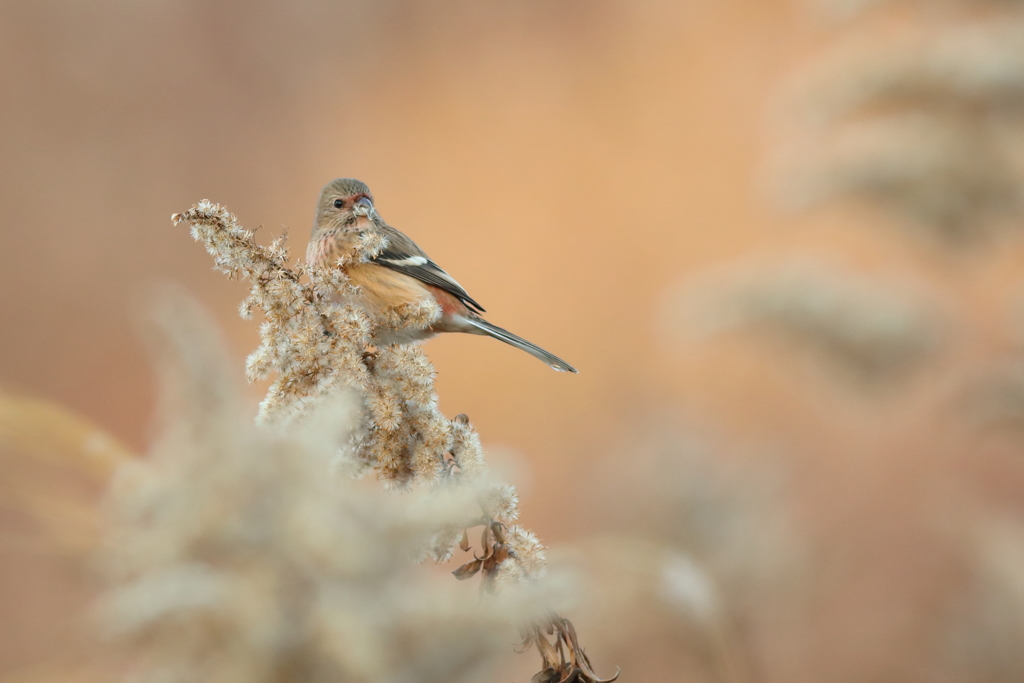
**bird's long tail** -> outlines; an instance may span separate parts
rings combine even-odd
[[[579,372],[566,362],[532,343],[506,330],[477,317],[471,318],[466,317],[467,322],[480,331],[480,333],[485,334],[522,350],[541,360],[557,371],[565,371],[575,373]]]

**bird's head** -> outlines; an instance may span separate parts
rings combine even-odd
[[[365,227],[365,223],[376,217],[372,195],[367,185],[359,180],[348,178],[340,178],[329,183],[322,189],[318,202],[315,230],[337,228],[354,230]]]

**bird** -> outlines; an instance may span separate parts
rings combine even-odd
[[[352,178],[338,178],[324,186],[319,196],[314,224],[306,256],[307,263],[319,267],[334,267],[343,255],[350,254],[367,234],[384,238],[384,248],[368,260],[342,265],[351,284],[356,286],[355,302],[374,320],[387,310],[401,306],[435,302],[441,310],[441,317],[428,327],[378,330],[373,338],[376,345],[402,344],[427,339],[442,333],[455,332],[489,336],[531,354],[558,371],[578,373],[573,366],[538,346],[484,319],[481,315],[485,310],[455,279],[439,266],[410,238],[384,221],[376,210],[373,196],[365,183]]]

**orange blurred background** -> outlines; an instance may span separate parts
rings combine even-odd
[[[257,344],[256,326],[235,313],[247,288],[213,271],[208,254],[168,218],[204,197],[223,204],[266,240],[288,228],[295,257],[303,254],[319,187],[339,175],[366,180],[386,221],[409,234],[487,308],[489,319],[549,349],[581,369],[578,376],[555,374],[527,355],[482,338],[451,335],[427,343],[445,413],[469,413],[498,469],[511,470],[523,496],[524,523],[555,549],[619,527],[644,531],[618,484],[639,472],[658,479],[644,446],[651,424],[711,441],[716,458],[741,471],[783,473],[786,506],[802,539],[815,588],[802,607],[764,613],[742,628],[755,680],[933,680],[937,637],[929,630],[970,571],[959,524],[977,507],[1019,514],[1024,472],[1013,439],[981,439],[948,417],[967,378],[1018,347],[1010,324],[1024,253],[1017,241],[987,252],[949,255],[863,224],[856,212],[827,212],[790,220],[777,214],[764,190],[765,161],[774,142],[768,120],[783,84],[841,32],[795,0],[491,2],[261,2],[13,0],[0,5],[0,204],[2,208],[0,386],[66,404],[142,451],[151,434],[154,390],[136,321],[152,282],[182,282],[222,323],[239,363]],[[784,352],[726,338],[697,345],[665,333],[666,292],[696,272],[752,256],[763,260],[824,250],[865,273],[910,273],[950,309],[956,340],[941,362],[905,386],[863,392],[800,365]],[[18,671],[43,655],[73,590],[58,569],[11,546],[0,550],[0,674]],[[676,672],[673,645],[657,650],[609,636],[590,652],[601,672],[624,666],[624,681]],[[623,632],[642,628],[643,614],[615,625]],[[684,680],[714,680],[691,665]]]

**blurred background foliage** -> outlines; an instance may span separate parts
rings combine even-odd
[[[663,677],[697,681],[1017,681],[1024,670],[1024,465],[1020,451],[1024,419],[1021,117],[1024,103],[1024,20],[1020,1],[879,2],[591,0],[493,2],[150,0],[14,0],[0,4],[0,198],[1,384],[10,391],[52,399],[127,443],[90,440],[88,424],[66,416],[67,439],[26,438],[27,416],[0,424],[4,476],[0,517],[0,674],[14,680],[44,680],[55,648],[70,649],[93,590],[70,536],[88,538],[103,463],[150,441],[155,390],[134,327],[149,284],[165,278],[183,283],[214,312],[239,361],[256,345],[256,329],[235,316],[245,285],[226,282],[169,216],[205,196],[228,206],[246,225],[305,244],[319,187],[334,176],[358,176],[374,189],[379,211],[455,275],[501,323],[579,366],[580,376],[558,375],[498,344],[455,335],[427,343],[445,412],[470,414],[496,466],[514,472],[526,523],[566,562],[588,567],[595,597],[575,620],[599,669],[624,668],[624,680]]]

